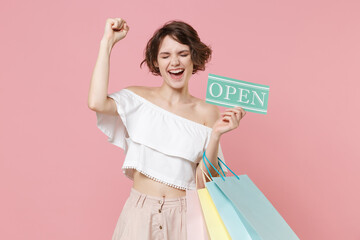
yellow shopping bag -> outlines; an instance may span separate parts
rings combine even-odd
[[[211,240],[231,240],[231,238],[221,218],[211,197],[206,187],[202,189],[198,189],[198,195],[205,220],[206,226]],[[203,177],[204,179],[204,174]],[[205,178],[204,181],[205,183]]]

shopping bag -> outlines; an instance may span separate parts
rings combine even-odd
[[[232,239],[251,240],[259,240],[261,239],[251,227],[252,226],[245,226],[247,222],[243,218],[242,220],[242,215],[238,212],[230,200],[222,193],[221,189],[217,186],[215,182],[211,181],[206,183],[206,187],[222,220]]]
[[[227,177],[219,172],[207,158],[204,151],[203,160],[212,181],[204,183],[213,201],[217,208],[217,210],[233,239],[244,240],[244,229],[248,234],[247,239],[280,240],[297,240],[299,239],[286,222],[269,201],[250,179],[247,175],[237,175],[219,158],[219,166],[224,165],[235,176]],[[204,159],[219,173],[220,177],[212,177],[211,173]],[[235,224],[226,219],[234,219]],[[232,211],[229,203],[232,203]]]
[[[197,190],[202,210],[206,225],[207,231],[209,235],[211,240],[231,240],[231,238],[213,202],[207,189],[208,188],[203,188]],[[204,178],[204,182],[206,182],[205,180]]]
[[[209,176],[210,182],[205,182],[205,185],[216,208],[229,234],[232,239],[251,240],[260,239],[262,238],[256,238],[256,233],[252,234],[252,238],[249,232],[241,219],[241,215],[237,212],[230,200],[226,198],[226,197],[212,180]],[[225,176],[225,174],[221,167],[220,162],[219,163],[220,168]]]
[[[259,240],[261,239],[257,234],[251,227],[247,225],[247,222],[237,210],[229,199],[222,193],[221,189],[217,186],[215,182],[211,181],[205,183],[207,189],[224,223],[232,239],[251,240]],[[218,160],[218,164],[224,176],[226,176],[221,166],[221,162]],[[222,175],[219,173],[220,177]],[[205,160],[204,164],[205,166]]]
[[[186,218],[187,236],[187,240],[210,240],[206,227],[199,199],[197,189],[198,189],[198,185],[197,176],[196,179],[196,190],[186,190],[186,197],[187,205]]]

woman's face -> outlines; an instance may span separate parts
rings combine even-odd
[[[192,74],[193,70],[193,63],[191,58],[190,49],[188,45],[181,44],[168,35],[165,36],[160,45],[158,54],[157,59],[157,63],[155,63],[159,69],[160,73],[163,78],[170,86],[177,87],[183,87],[189,80]]]

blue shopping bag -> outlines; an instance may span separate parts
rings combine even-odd
[[[237,175],[219,158],[219,166],[224,165],[235,176],[226,177],[223,171],[223,175],[219,172],[207,158],[204,151],[203,158],[204,164],[211,177],[212,181],[205,183],[207,189],[232,239],[247,240],[300,240],[286,222],[269,201],[250,179],[247,175]],[[219,173],[220,177],[212,177],[211,173],[204,159]]]
[[[217,211],[220,219],[223,223],[228,233],[232,239],[251,240],[259,239],[261,238],[253,238],[257,235],[255,231],[251,238],[248,229],[244,225],[243,221],[241,219],[241,215],[237,212],[232,203],[221,191],[217,186],[215,182],[211,181],[211,178],[200,168],[203,172],[203,176],[207,192]],[[205,182],[204,173],[210,181],[211,182]],[[223,239],[217,238],[221,240]]]

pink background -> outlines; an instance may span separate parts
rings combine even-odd
[[[168,20],[179,19],[189,22],[198,32],[202,40],[213,47],[213,58],[206,71],[194,75],[190,84],[191,94],[204,99],[208,73],[216,74],[270,86],[268,115],[248,113],[237,129],[224,135],[221,142],[226,162],[240,174],[247,174],[264,193],[301,239],[336,239],[359,240],[360,190],[359,109],[360,79],[359,66],[360,52],[359,1],[227,1],[43,1],[16,1],[4,0],[0,12],[1,39],[0,104],[1,109],[0,140],[0,239],[72,240],[79,239],[111,239],[116,222],[131,186],[131,181],[125,178],[121,171],[124,154],[122,150],[107,142],[106,137],[96,126],[95,112],[87,108],[88,89],[106,19],[110,17],[123,17],[131,28],[126,38],[114,47],[111,57],[109,93],[130,85],[159,86],[163,79],[149,75],[147,68],[139,69],[145,44],[156,29]]]

